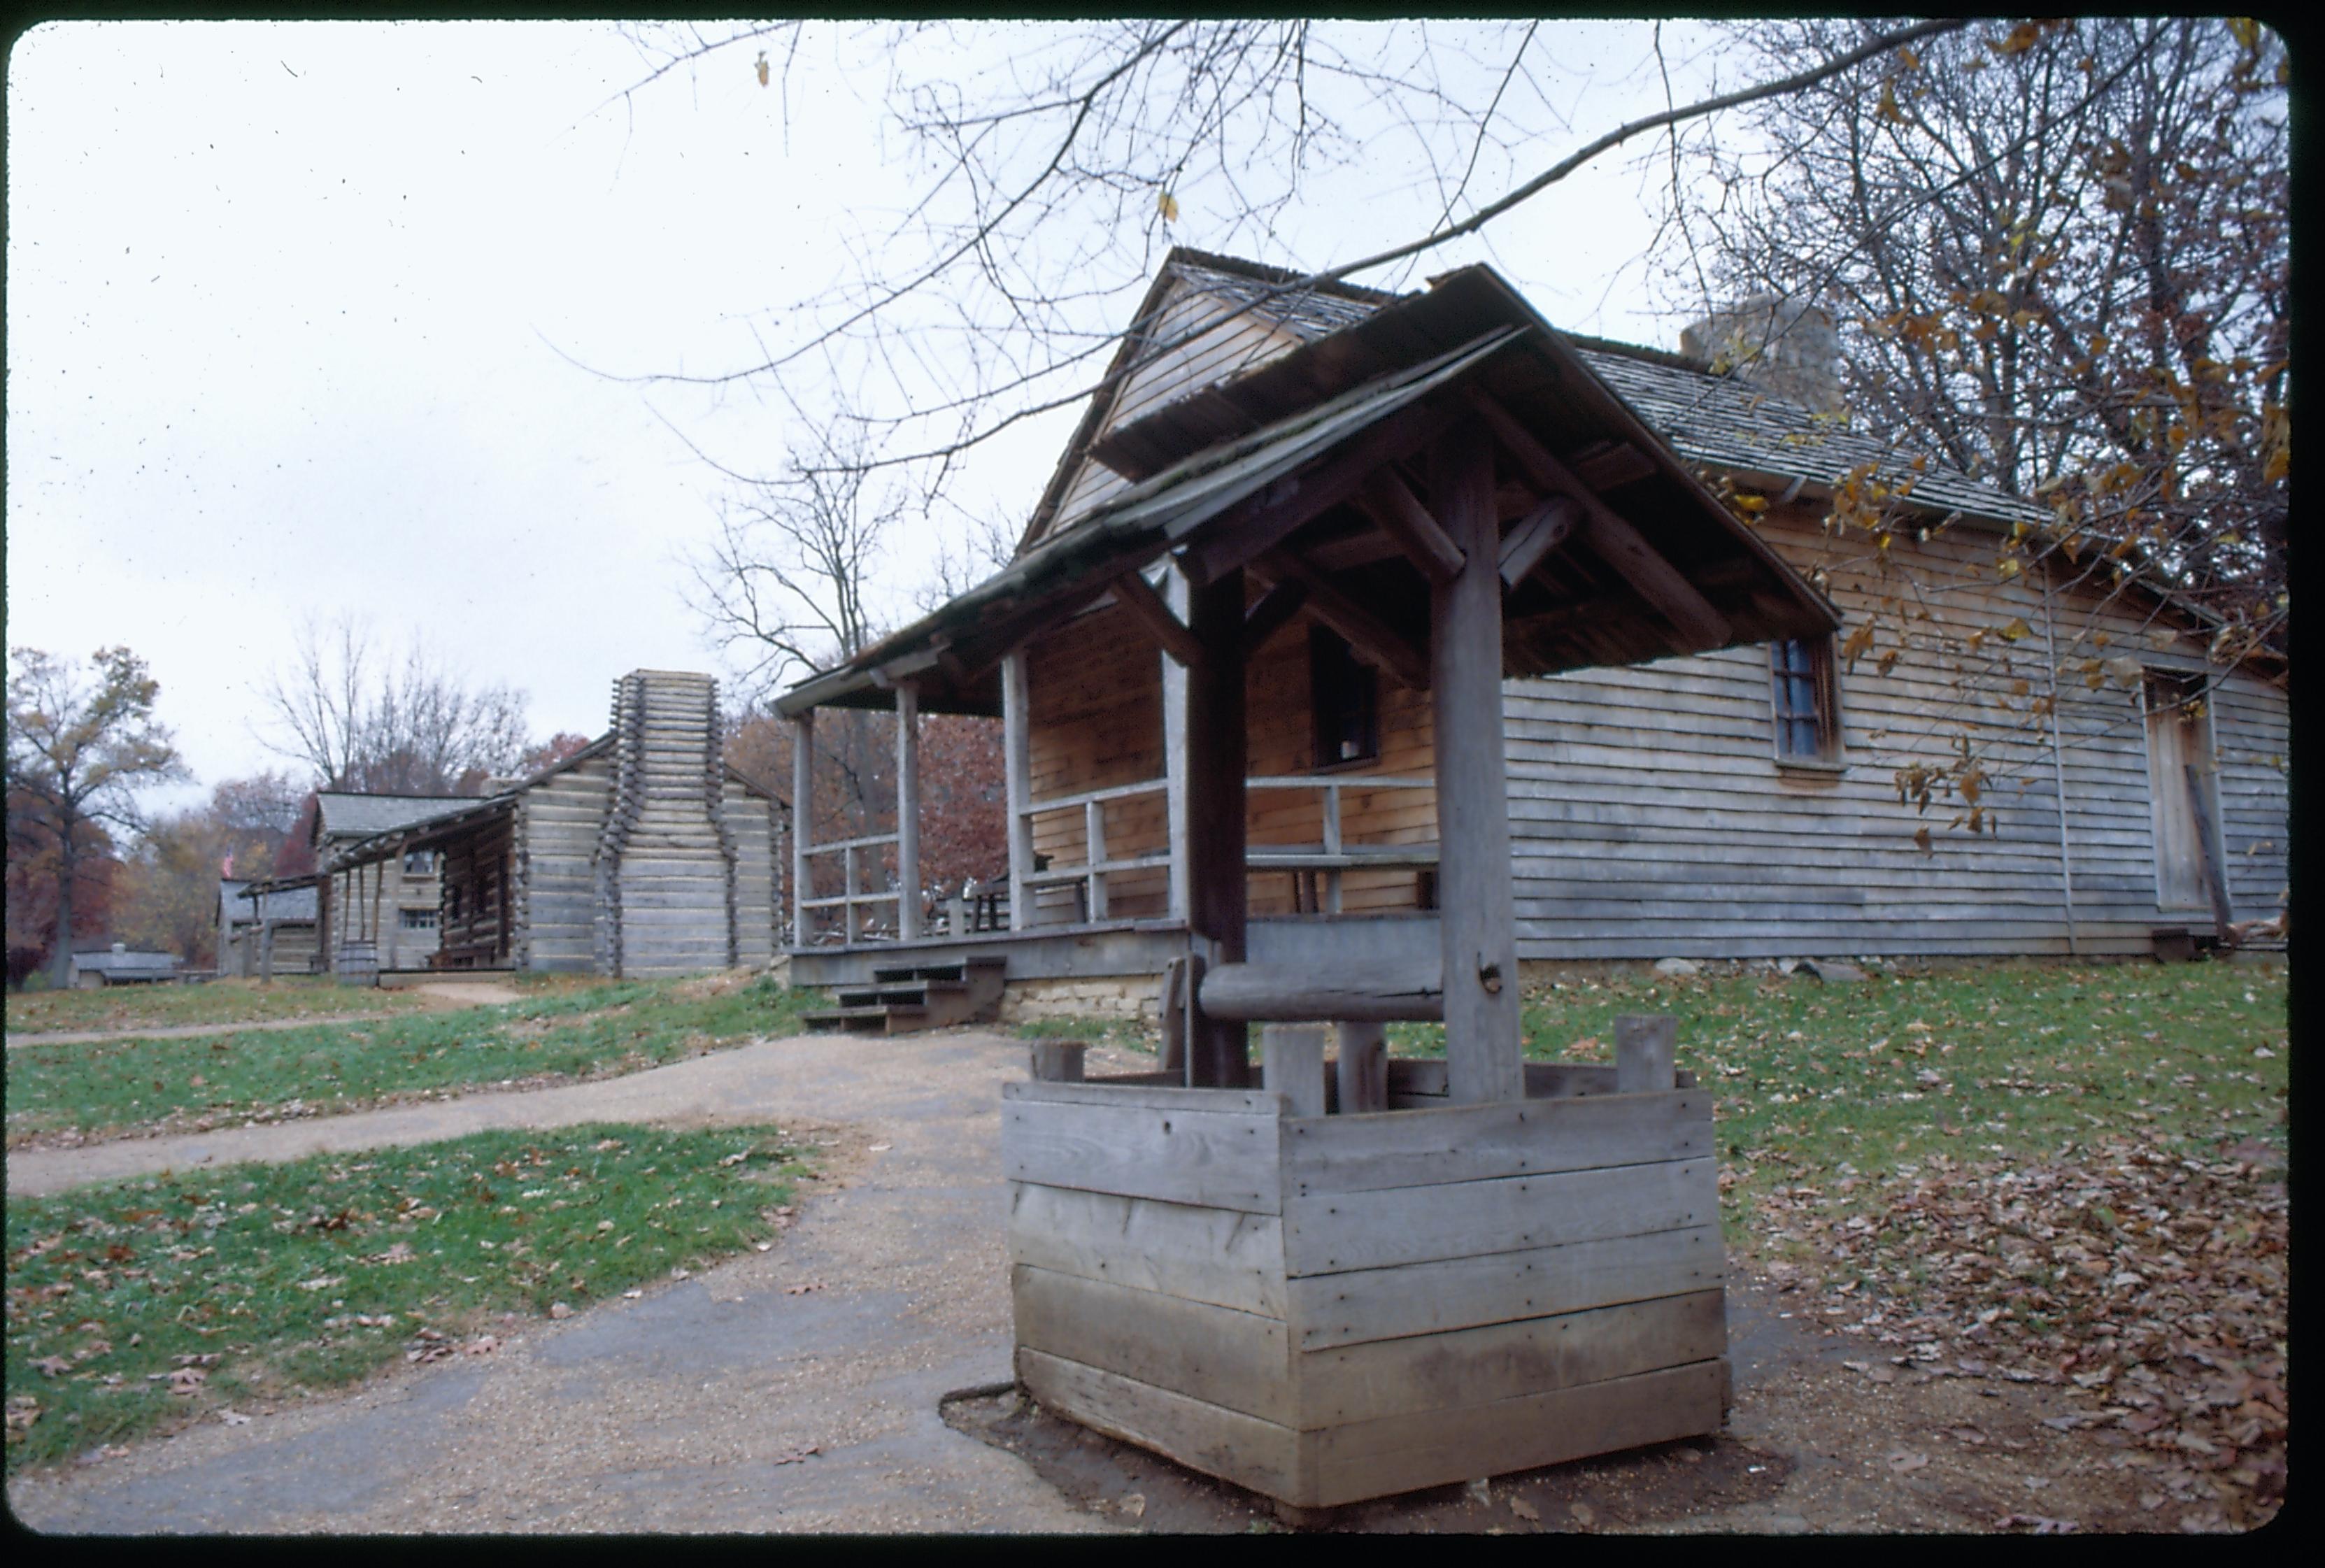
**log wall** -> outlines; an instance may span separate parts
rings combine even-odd
[[[1005,1084],[1003,1155],[1011,1187],[1010,1243],[1019,1377],[1041,1403],[1076,1420],[1294,1506],[1326,1507],[1717,1430],[1728,1394],[1721,1257],[1709,1093],[1699,1090],[1547,1099],[1366,1116],[1287,1118],[1274,1092],[1088,1084]]]
[[[588,973],[594,970],[597,936],[594,855],[612,800],[612,762],[603,756],[587,759],[525,790],[519,803],[520,939],[515,961],[523,968],[548,972]]]

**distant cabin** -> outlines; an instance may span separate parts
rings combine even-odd
[[[641,669],[615,682],[612,728],[566,761],[481,797],[328,796],[318,830],[318,857],[325,876],[320,917],[330,970],[348,979],[445,970],[525,970],[643,978],[767,963],[777,951],[777,860],[784,805],[725,764],[716,682],[706,674]]]
[[[114,986],[173,981],[179,977],[179,956],[171,952],[132,950],[117,942],[107,950],[73,952],[69,958],[67,984],[74,989],[93,989]]]
[[[256,978],[265,967],[270,943],[273,974],[320,972],[322,966],[318,937],[318,895],[315,878],[291,878],[263,884],[248,879],[227,879],[219,883],[217,943],[218,972],[221,977]]]

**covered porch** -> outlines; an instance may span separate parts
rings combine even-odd
[[[1501,680],[1829,631],[1834,611],[1695,478],[1565,342],[1487,269],[1474,268],[1254,370],[1094,436],[1086,450],[1129,485],[1024,549],[1005,571],[778,703],[794,727],[792,976],[800,984],[860,984],[877,972],[976,956],[1003,957],[1011,981],[1162,973],[1172,960],[1491,974],[1514,1044],[1515,1001]],[[920,895],[919,716],[937,711],[1000,719],[1005,758],[1006,888],[935,901]],[[894,715],[894,830],[817,841],[812,759],[817,714],[836,708]],[[1232,1076],[1242,1058],[1240,1025],[1215,1065]]]

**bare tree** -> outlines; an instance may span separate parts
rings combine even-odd
[[[89,845],[89,829],[108,824],[134,832],[143,821],[134,799],[139,789],[184,777],[187,773],[171,743],[171,733],[153,718],[159,688],[142,661],[124,646],[101,649],[94,655],[94,681],[85,680],[76,662],[59,660],[35,648],[11,649],[6,710],[5,750],[9,792],[37,803],[38,811],[24,813],[23,830],[48,840],[56,865],[55,932],[50,959],[53,981],[60,987],[68,981],[76,886]],[[9,849],[12,859],[20,852],[13,836]]]
[[[1033,414],[1080,401],[1184,343],[1137,322],[1138,353],[1100,373],[1122,336],[1120,301],[1146,283],[1184,211],[1205,211],[1213,244],[1270,252],[1287,249],[1278,227],[1320,172],[1340,167],[1384,171],[1427,188],[1440,216],[1424,229],[1377,251],[1263,290],[1246,310],[1360,273],[1393,268],[1489,225],[1620,144],[1765,98],[1798,91],[1860,62],[1968,25],[1948,20],[1898,26],[1829,60],[1620,125],[1553,160],[1542,149],[1574,142],[1558,103],[1557,62],[1535,47],[1536,24],[1338,24],[1180,19],[1015,27],[1007,60],[978,68],[989,35],[940,23],[855,35],[888,61],[890,119],[926,176],[894,225],[857,237],[855,275],[837,289],[753,322],[754,356],[725,371],[635,377],[664,385],[752,383],[800,403],[825,402],[802,379],[840,373],[865,401],[839,422],[862,436],[814,460],[836,468],[922,466],[932,491],[958,455]],[[650,29],[634,33],[660,77],[734,60],[756,42],[762,83],[772,81],[762,35],[727,39]],[[1470,187],[1491,178],[1500,193],[1481,200]],[[801,35],[783,39],[788,71]]]
[[[2226,657],[2272,640],[2283,625],[2289,451],[2290,166],[2283,47],[2257,23],[2213,18],[2088,18],[1934,39],[1752,108],[1761,147],[1746,156],[1708,149],[1683,190],[1716,280],[1730,292],[1820,300],[1838,319],[1848,408],[1874,430],[2013,494],[2053,506],[2060,547],[2100,557],[2088,575],[2110,582],[2138,563],[2228,627]],[[1768,23],[1745,33],[1763,61],[1839,58],[1873,31],[1860,23]]]
[[[746,691],[768,691],[788,675],[830,668],[874,641],[882,630],[866,598],[896,524],[912,510],[911,498],[893,486],[875,492],[861,454],[844,459],[826,449],[820,460],[796,459],[786,478],[764,484],[743,483],[722,504],[717,533],[707,552],[690,562],[693,586],[688,599],[718,648],[736,663]]]
[[[447,671],[416,642],[399,662],[375,649],[367,627],[344,614],[326,626],[309,621],[297,632],[292,660],[268,676],[261,691],[279,727],[279,736],[265,742],[279,754],[310,768],[320,788],[417,794],[474,793],[486,776],[509,774],[528,747],[523,693],[500,684],[471,687]]]

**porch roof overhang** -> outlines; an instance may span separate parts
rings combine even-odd
[[[1088,515],[1033,545],[1001,572],[832,671],[794,686],[775,706],[787,716],[818,706],[894,708],[896,685],[912,682],[923,710],[997,714],[1001,656],[1088,607],[1167,552],[1198,582],[1248,564],[1364,621],[1382,642],[1427,649],[1426,560],[1393,543],[1381,496],[1426,499],[1424,450],[1432,437],[1458,423],[1483,423],[1495,436],[1503,477],[1505,570],[1521,531],[1533,524],[1560,539],[1514,574],[1504,601],[1505,674],[1532,675],[1829,632],[1839,625],[1834,608],[1722,504],[1570,345],[1488,267],[1473,266],[1238,377],[1178,401],[1104,436],[1091,454],[1134,482]]]

